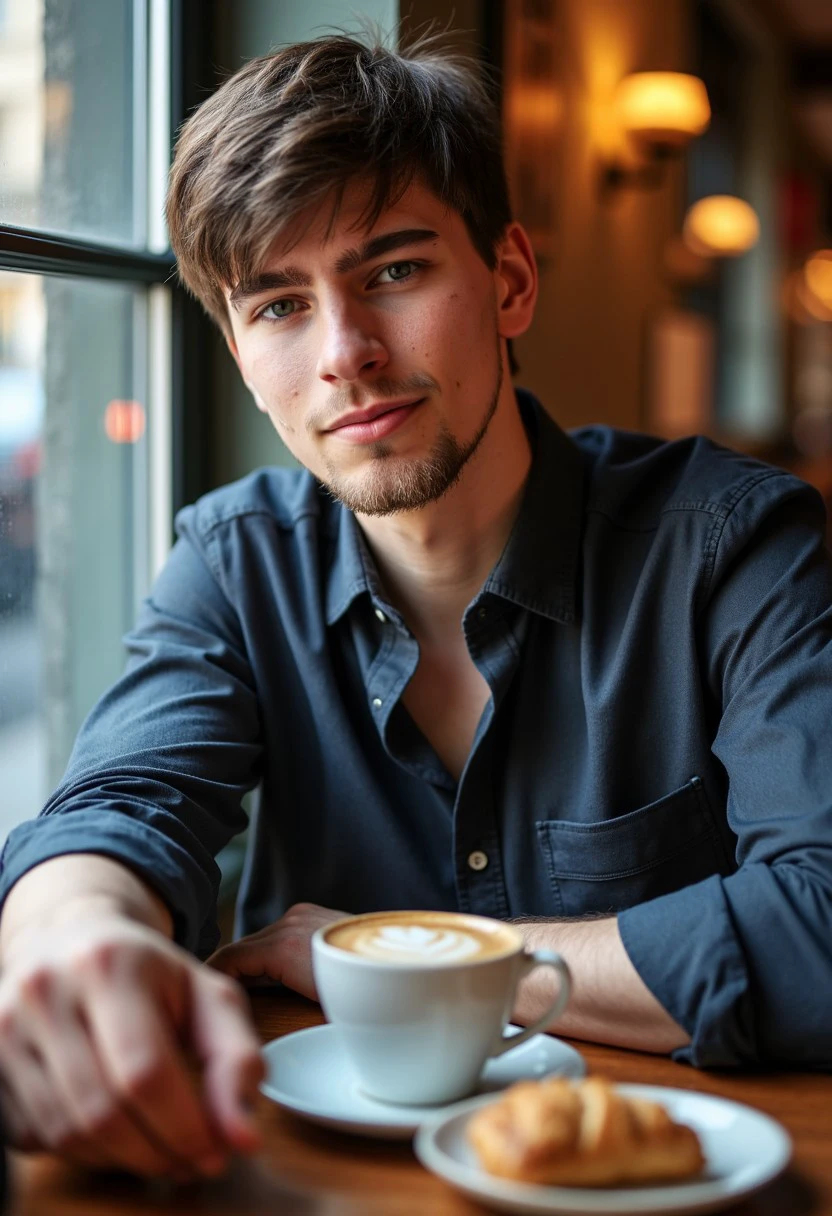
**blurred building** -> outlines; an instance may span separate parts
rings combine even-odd
[[[39,709],[41,668],[35,614],[37,535],[35,497],[40,464],[44,398],[42,376],[44,321],[42,282],[37,276],[0,271],[0,666],[3,689],[0,693],[0,772],[4,789],[0,818],[0,832],[45,793],[44,769],[45,733]],[[38,224],[37,201],[42,173],[43,73],[42,7],[27,0],[4,0],[0,5],[0,192],[0,216],[6,224],[25,226]]]

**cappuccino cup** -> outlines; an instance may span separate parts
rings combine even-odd
[[[376,1099],[398,1104],[437,1105],[465,1097],[475,1089],[485,1062],[515,1048],[559,1018],[570,998],[571,980],[567,964],[557,952],[544,949],[527,951],[520,931],[512,925],[481,916],[447,912],[395,911],[352,916],[321,928],[312,937],[313,972],[321,1005],[327,1018],[337,1030],[364,1093]],[[558,991],[543,1016],[519,1033],[505,1034],[520,981],[538,966],[549,966],[558,973]]]

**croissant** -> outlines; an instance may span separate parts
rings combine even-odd
[[[621,1096],[610,1083],[597,1077],[576,1083],[558,1078],[520,1082],[508,1089],[500,1100],[479,1110],[468,1123],[468,1137],[484,1168],[490,1173],[518,1180],[561,1186],[605,1186],[686,1178],[698,1173],[705,1163],[699,1141],[692,1128],[675,1123],[660,1104]]]

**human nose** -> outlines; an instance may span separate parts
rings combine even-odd
[[[387,350],[378,333],[374,330],[371,319],[362,308],[354,305],[340,304],[320,313],[324,330],[318,363],[318,376],[329,384],[339,381],[352,382],[363,374],[383,368],[388,362]]]

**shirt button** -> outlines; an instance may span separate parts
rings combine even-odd
[[[476,850],[469,854],[467,861],[470,868],[475,871],[481,871],[488,867],[489,861],[488,857],[484,851]]]
[[[481,606],[477,612],[478,619],[482,621],[486,620],[488,615],[488,610],[485,606]]]
[[[375,608],[375,614],[380,623],[387,623],[387,615],[379,608]]]
[[[378,709],[382,708],[383,703],[382,699],[378,697],[374,697],[372,701],[373,708]]]

